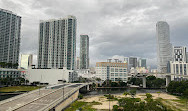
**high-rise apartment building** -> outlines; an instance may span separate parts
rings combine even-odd
[[[88,69],[89,67],[89,39],[88,35],[80,35],[80,69]]]
[[[186,58],[188,64],[188,52],[186,52]]]
[[[159,21],[158,23],[157,21],[156,27],[157,47],[157,54],[158,70],[159,72],[163,73],[167,72],[167,65],[168,61],[171,61],[172,59],[172,46],[170,42],[170,36],[169,27],[168,23],[163,21]]]
[[[173,61],[176,62],[186,62],[186,58],[187,60],[186,55],[186,47],[184,46],[185,47],[181,46],[174,46],[173,49]]]
[[[127,72],[131,71],[130,70],[129,66],[130,68],[129,63],[129,57],[124,57],[124,63],[127,63]]]
[[[124,63],[128,63],[127,64],[129,63],[129,58],[128,57],[124,57]]]
[[[168,73],[180,75],[188,75],[188,63],[184,62],[176,62],[170,61],[169,64],[169,69],[167,69],[171,72],[168,72]],[[175,76],[174,76],[174,78],[179,78]]]
[[[17,64],[19,60],[20,40],[20,36],[21,24],[21,17],[17,15],[10,11],[2,9],[0,9],[0,62],[4,62],[8,63]]]
[[[38,62],[38,68],[60,68],[67,67],[68,70],[74,70],[76,67],[76,24],[77,22],[76,17],[72,16],[68,16],[68,17],[56,20],[54,20],[40,21],[39,30],[40,31],[39,36],[39,43]]]
[[[75,69],[80,69],[80,58],[78,56],[76,60],[77,62],[76,61],[76,66],[77,68]]]
[[[140,58],[138,61],[138,67],[143,67],[147,68],[146,63],[146,59]]]
[[[129,57],[129,68],[133,67],[136,68],[137,66],[137,57]]]
[[[97,62],[96,65],[96,69],[95,67],[96,73],[96,77],[101,78],[101,80],[110,80],[118,82],[120,80],[125,81],[123,82],[127,82],[128,78],[127,63],[111,62]]]
[[[187,59],[186,56],[186,47],[184,46],[174,46],[173,49],[173,55],[172,53],[173,57],[173,61],[168,62],[168,71],[167,69],[168,73],[170,73],[180,75],[188,75],[188,64],[186,60]],[[180,78],[175,76],[174,75],[174,80],[178,80]]]
[[[31,68],[33,63],[33,55],[31,54],[21,54],[21,60],[20,67],[26,69]]]

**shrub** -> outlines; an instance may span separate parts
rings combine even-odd
[[[78,98],[81,99],[83,99],[83,95],[81,94],[79,94]]]

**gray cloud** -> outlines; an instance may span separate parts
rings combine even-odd
[[[16,13],[22,17],[22,34],[21,53],[32,53],[37,54],[38,46],[38,34],[39,20],[56,19],[64,17],[68,15],[75,15],[77,18],[77,55],[79,55],[79,34],[88,34],[90,38],[90,62],[93,67],[97,61],[105,61],[109,58],[113,58],[117,57],[122,58],[122,56],[136,56],[146,58],[148,59],[148,65],[151,65],[152,67],[156,67],[156,36],[155,27],[157,21],[164,20],[168,22],[170,26],[171,32],[171,42],[175,45],[180,45],[187,46],[188,41],[187,37],[188,33],[187,29],[188,25],[188,1],[184,0],[118,0],[52,0],[0,0],[0,7],[4,9],[10,10]]]

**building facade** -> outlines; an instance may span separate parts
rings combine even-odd
[[[52,84],[58,84],[60,80],[61,81],[68,82],[73,82],[78,80],[78,74],[73,70],[68,70],[66,69],[68,68],[64,67],[61,69],[28,69],[27,78],[28,79],[30,83],[35,82],[45,83]]]
[[[16,64],[19,62],[20,43],[20,39],[21,21],[21,17],[17,15],[10,11],[2,9],[0,9],[0,62],[2,62]]]
[[[172,46],[170,42],[170,36],[169,27],[168,23],[163,21],[159,21],[158,23],[157,21],[156,28],[157,46],[157,57],[158,67],[158,71],[162,73],[166,73],[167,71],[167,65],[168,61],[171,61],[172,59]]]
[[[80,69],[80,57],[77,57],[76,62],[76,69]]]
[[[136,68],[137,66],[137,57],[129,57],[129,68],[133,67]]]
[[[188,52],[186,52],[186,60],[188,64]]]
[[[186,47],[184,46],[174,46],[173,49],[173,54],[172,52],[173,58],[173,60],[169,62],[168,63],[168,73],[180,75],[188,75],[188,67],[186,51]],[[181,78],[177,76],[173,76],[174,81],[175,80],[177,80],[181,79]]]
[[[173,61],[176,62],[186,62],[187,57],[186,56],[186,47],[184,46],[174,46],[173,49]]]
[[[56,20],[54,20],[40,21],[39,30],[39,43],[38,62],[38,68],[60,68],[67,67],[68,70],[74,70],[76,67],[76,24],[77,22],[76,17],[72,16],[68,16],[68,17]]]
[[[130,64],[129,63],[129,58],[128,57],[124,57],[124,63]]]
[[[80,69],[88,69],[89,67],[89,36],[87,35],[80,35]]]
[[[184,75],[188,75],[188,63],[184,62],[176,62],[170,61],[170,73],[175,74]]]
[[[138,60],[138,67],[145,67],[145,70],[147,68],[146,61],[147,60],[142,58]]]
[[[110,62],[109,62],[97,62],[96,65],[96,77],[97,77],[104,81],[107,80],[117,81],[122,80],[123,82],[127,82],[128,78],[127,63]]]
[[[12,78],[26,77],[25,76],[26,73],[25,70],[11,69],[4,68],[0,68],[0,78],[9,78],[7,77]]]
[[[32,67],[33,61],[33,55],[31,54],[21,54],[21,58],[20,67],[21,68],[27,69]]]

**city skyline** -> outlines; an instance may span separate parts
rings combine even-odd
[[[22,26],[21,33],[21,53],[32,53],[37,55],[38,47],[38,28],[39,20],[57,19],[62,18],[70,14],[76,16],[78,20],[77,44],[77,56],[79,56],[79,34],[87,34],[91,36],[90,41],[90,60],[91,66],[95,66],[95,62],[104,61],[108,58],[118,57],[125,56],[134,56],[146,58],[149,66],[156,67],[157,59],[156,39],[155,24],[160,20],[167,21],[170,26],[171,30],[170,36],[172,45],[175,46],[187,46],[188,39],[186,39],[187,31],[185,31],[188,24],[186,17],[188,17],[186,4],[188,4],[188,2],[182,1],[170,2],[168,5],[168,0],[159,2],[152,2],[140,1],[126,1],[124,2],[120,0],[115,2],[110,1],[106,2],[92,1],[88,2],[84,1],[77,2],[63,1],[55,1],[52,3],[49,1],[42,2],[38,1],[28,1],[22,2],[18,0],[14,1],[9,0],[9,1],[0,0],[0,7],[4,9],[12,11],[17,14],[21,16],[23,21]],[[176,14],[181,14],[181,17],[176,17]],[[63,7],[63,10],[59,10]]]

